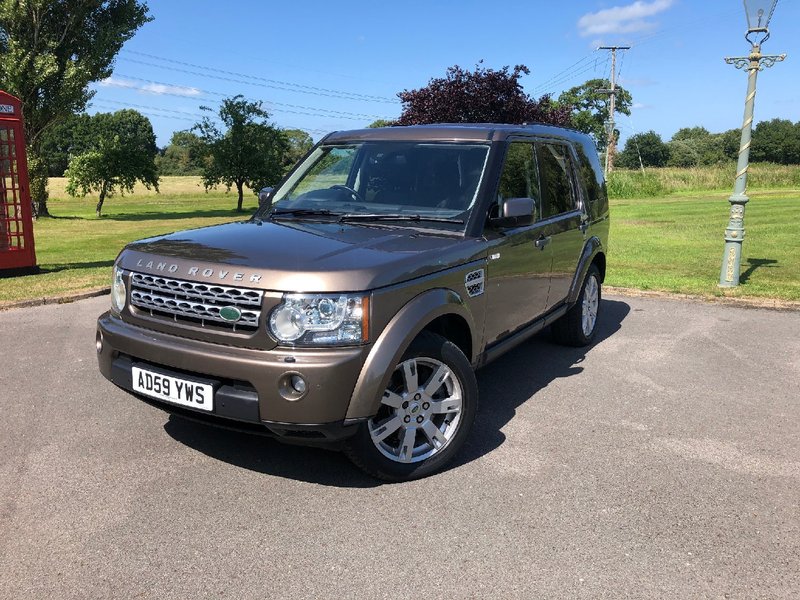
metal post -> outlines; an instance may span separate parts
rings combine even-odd
[[[609,118],[607,126],[607,141],[605,163],[605,176],[613,169],[613,161],[615,150],[615,124],[614,120],[616,92],[616,50],[628,50],[631,46],[601,46],[598,50],[611,50],[611,66],[610,89],[598,89],[597,92],[609,94],[610,98],[609,109]]]
[[[728,225],[725,231],[725,246],[719,283],[719,287],[734,287],[739,285],[742,245],[745,234],[744,223],[745,206],[749,200],[746,194],[748,172],[757,75],[758,71],[784,59],[786,55],[774,56],[763,56],[760,51],[760,44],[753,44],[749,57],[724,58],[727,63],[748,71],[748,84],[735,181],[733,193],[729,198],[730,206],[730,216]]]

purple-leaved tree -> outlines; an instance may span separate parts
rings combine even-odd
[[[474,71],[465,70],[456,65],[448,69],[445,77],[431,79],[427,86],[414,90],[405,90],[397,94],[403,105],[402,113],[395,125],[408,125],[434,123],[503,123],[518,124],[535,122],[569,126],[572,107],[555,104],[547,94],[537,99],[525,94],[519,82],[520,76],[531,71],[524,65],[517,65],[510,73],[508,65],[499,70],[483,68],[479,62]]]

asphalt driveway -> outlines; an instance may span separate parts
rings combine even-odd
[[[338,453],[282,445],[270,439],[218,430],[169,416],[116,388],[99,376],[94,351],[94,319],[109,303],[107,296],[69,304],[0,312],[0,598],[633,598],[800,598],[800,313],[736,308],[669,300],[614,297],[604,300],[600,339],[588,350],[563,349],[540,336],[478,372],[482,403],[474,432],[457,464],[440,475],[408,484],[382,485],[363,475]]]

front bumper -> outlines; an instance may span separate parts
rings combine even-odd
[[[147,401],[169,411],[211,422],[217,421],[239,428],[237,424],[257,425],[281,437],[312,443],[314,439],[334,441],[354,434],[359,421],[345,421],[354,386],[369,351],[368,347],[319,349],[276,348],[268,351],[227,346],[178,337],[129,325],[109,312],[98,318],[97,332],[99,368],[105,377],[122,388],[132,392],[131,367],[139,363],[174,375],[214,380],[216,389],[214,410],[211,414],[151,399]],[[307,381],[307,392],[298,399],[286,399],[280,391],[287,374],[299,374]]]

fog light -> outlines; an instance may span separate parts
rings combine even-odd
[[[278,390],[281,396],[286,400],[292,402],[297,401],[305,397],[309,387],[305,378],[301,374],[291,371],[283,374],[278,381]]]
[[[292,375],[291,380],[291,385],[294,390],[301,395],[305,393],[307,389],[307,385],[305,380],[299,375]]]

